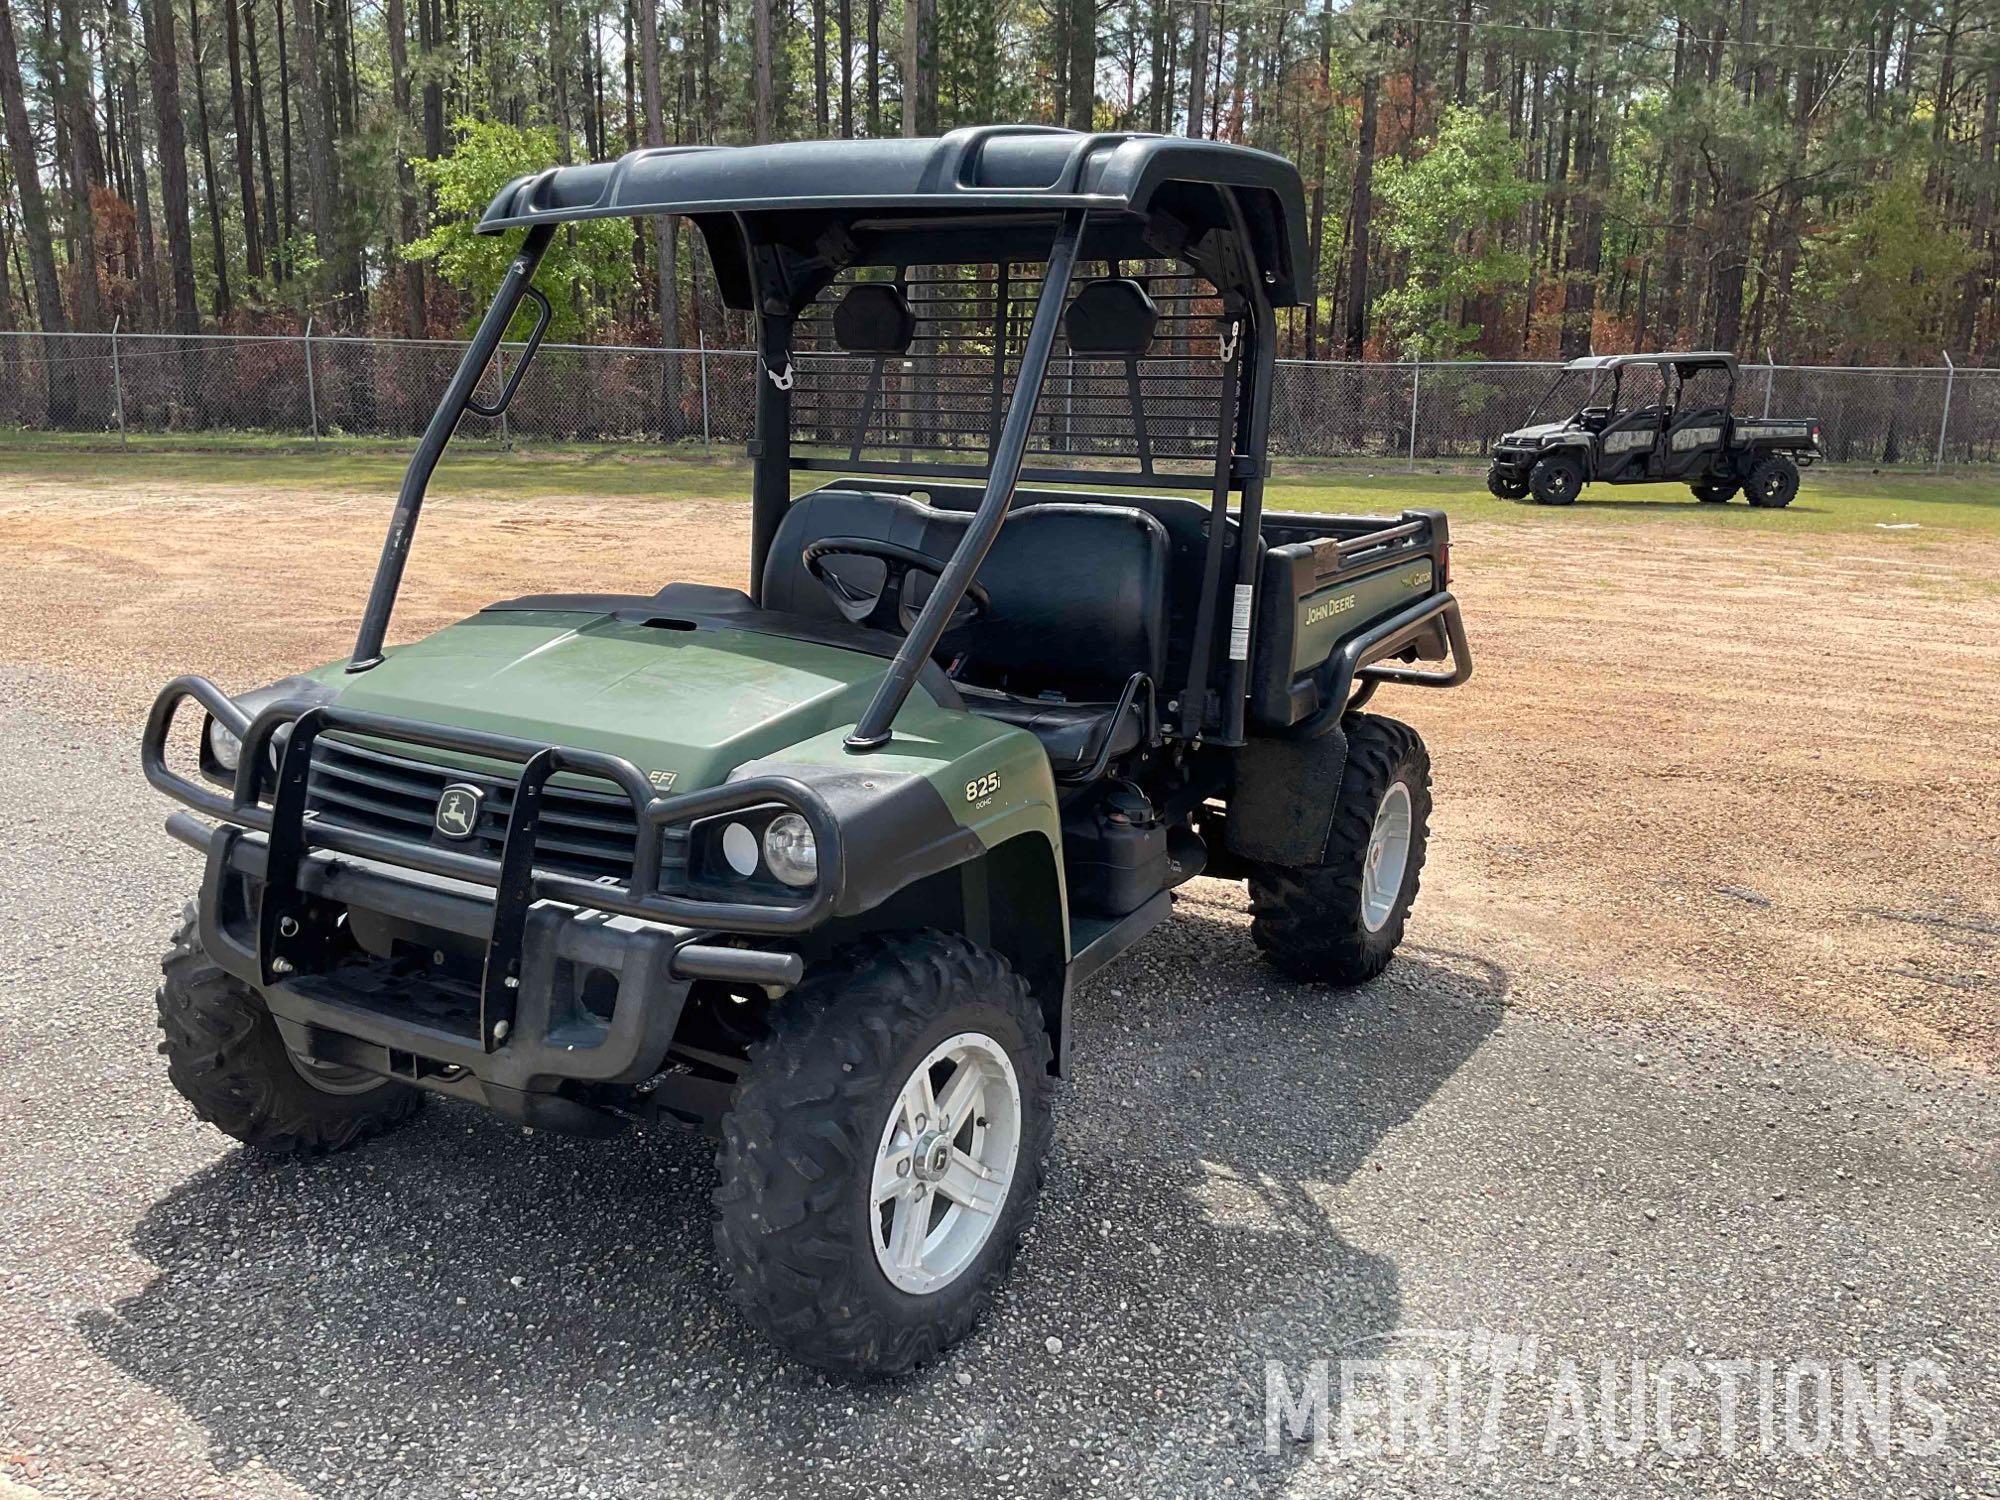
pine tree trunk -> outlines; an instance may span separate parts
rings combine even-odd
[[[248,104],[243,86],[238,8],[240,0],[220,0],[225,16],[225,36],[240,204],[243,222],[247,274],[253,281],[261,279],[264,273],[259,233],[253,152],[254,138],[250,124]],[[405,111],[398,106],[399,121]]]
[[[407,42],[408,19],[404,0],[386,0],[385,21],[395,117],[395,153],[399,204],[397,248],[406,247],[418,237],[419,211],[416,184],[405,143],[412,124]],[[405,259],[402,263],[404,330],[406,338],[422,338],[427,331],[424,272],[421,263]]]
[[[638,0],[640,47],[640,85],[646,146],[657,147],[666,145],[656,0]],[[655,220],[657,290],[661,344],[668,352],[680,345],[680,323],[677,220],[664,216]],[[680,408],[682,382],[679,357],[671,352],[662,357],[662,392],[663,436],[671,440],[683,436]]]
[[[301,131],[305,141],[308,227],[320,265],[320,284],[315,288],[316,300],[325,300],[330,290],[326,282],[327,270],[333,266],[337,255],[337,191],[332,130],[320,84],[322,77],[320,35],[315,0],[293,0],[293,40],[298,62],[297,100]],[[335,325],[344,327],[344,320],[336,316]]]
[[[881,107],[882,103],[880,29],[882,0],[866,0],[866,84],[868,131],[871,138],[879,138],[883,135]]]
[[[4,117],[11,167],[21,204],[21,220],[26,238],[47,380],[45,401],[50,424],[66,427],[72,419],[74,384],[55,378],[62,336],[69,326],[58,279],[48,216],[36,159],[36,149],[27,111],[11,8],[0,3],[0,117]]]
[[[232,306],[228,278],[228,251],[223,229],[219,186],[215,170],[211,128],[205,88],[205,71],[200,31],[199,0],[188,0],[190,27],[190,57],[194,71],[200,148],[212,241],[215,284],[213,310],[218,323],[226,319]]]
[[[1305,358],[1320,358],[1318,347],[1321,291],[1324,279],[1325,202],[1327,179],[1328,145],[1332,113],[1332,0],[1323,0],[1319,21],[1320,42],[1319,73],[1312,125],[1314,142],[1313,177],[1309,227],[1311,276],[1305,314]]]
[[[818,138],[825,138],[830,131],[829,75],[827,41],[827,12],[825,0],[812,0],[813,55],[815,119]]]
[[[94,332],[102,328],[98,253],[92,188],[103,182],[103,161],[91,100],[90,82],[91,64],[82,39],[76,0],[60,0],[58,11],[61,55],[55,85],[68,123],[67,136],[72,213],[76,237],[77,327]]]
[[[284,272],[279,254],[280,238],[277,195],[256,24],[257,0],[243,0],[244,44],[248,66],[250,110],[255,132],[262,192],[263,247],[269,251],[270,270],[275,281],[283,282]]]
[[[773,59],[776,0],[751,0],[753,15],[753,139],[760,144],[773,139]]]
[[[936,0],[905,0],[903,135],[907,137],[929,135],[935,132],[937,88],[936,57]]]
[[[184,334],[198,333],[200,325],[194,269],[185,140],[172,0],[150,0],[147,42],[157,126],[160,184],[174,307],[174,330]]]
[[[443,85],[433,56],[444,44],[438,0],[417,0],[419,17],[419,45],[425,80],[422,93],[424,154],[429,160],[443,156],[445,144],[445,106]]]
[[[1069,106],[1067,124],[1073,129],[1090,132],[1094,127],[1095,88],[1097,57],[1097,17],[1096,0],[1067,0],[1069,10],[1068,43]]]
[[[298,224],[296,204],[289,53],[286,34],[286,11],[288,0],[273,0],[278,64],[280,136],[284,237],[287,241],[295,234]]]
[[[571,143],[572,131],[567,74],[568,66],[565,19],[562,0],[550,0],[548,40],[549,66],[553,89],[553,118],[557,134],[558,160],[568,164],[573,158]],[[766,1],[755,0],[760,6]]]
[[[1357,133],[1357,152],[1349,215],[1350,232],[1345,339],[1346,357],[1357,360],[1364,356],[1369,330],[1369,266],[1372,213],[1372,180],[1375,162],[1380,80],[1372,70],[1364,77]]]
[[[1199,138],[1205,135],[1204,112],[1207,60],[1211,21],[1211,0],[1194,0],[1194,17],[1189,52],[1188,110],[1186,134],[1190,137]]]
[[[853,51],[852,0],[838,0],[837,13],[840,42],[839,72],[840,76],[840,106],[839,123],[841,138],[852,138],[854,134],[853,90],[854,80]]]
[[[1977,358],[1992,338],[1979,338],[1979,313],[1995,287],[1995,251],[2000,248],[1994,232],[1996,186],[1995,181],[1996,147],[2000,137],[2000,59],[1994,60],[1986,69],[1984,105],[1979,138],[1979,184],[1971,227],[1971,247],[1975,256],[1962,284],[1956,341],[1969,357]]]
[[[126,0],[110,0],[110,22],[119,58],[119,74],[127,121],[126,133],[132,164],[132,178],[139,258],[134,273],[139,285],[140,304],[148,328],[160,326],[160,303],[145,144],[136,47]]]

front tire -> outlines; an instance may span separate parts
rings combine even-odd
[[[1502,475],[1497,469],[1489,470],[1486,481],[1490,494],[1499,499],[1517,501],[1528,495],[1528,485],[1520,480]]]
[[[1383,972],[1400,943],[1425,862],[1430,808],[1430,758],[1419,736],[1409,726],[1379,715],[1351,714],[1345,719],[1349,751],[1321,862],[1302,869],[1263,865],[1250,876],[1253,941],[1284,974],[1299,980],[1353,987]]]
[[[1700,502],[1707,504],[1725,504],[1738,494],[1740,486],[1735,480],[1704,480],[1693,484],[1690,489]]]
[[[1781,508],[1789,504],[1798,492],[1801,475],[1796,463],[1785,454],[1771,454],[1757,463],[1750,472],[1745,488],[1746,497],[1751,505],[1758,508]]]
[[[1036,1211],[1051,1128],[1048,1039],[1039,1007],[1004,959],[956,935],[926,933],[867,939],[820,965],[777,1009],[771,1037],[756,1045],[722,1129],[715,1237],[738,1306],[770,1340],[809,1364],[853,1375],[892,1375],[930,1361],[967,1333],[992,1300]]]
[[[196,909],[189,904],[162,964],[163,981],[155,995],[170,1080],[201,1119],[257,1151],[280,1155],[315,1155],[341,1150],[401,1124],[417,1111],[425,1097],[418,1088],[351,1069],[322,1067],[293,1057],[258,992],[216,966],[199,943]]]
[[[1557,454],[1539,459],[1530,472],[1529,489],[1538,503],[1546,505],[1568,505],[1573,503],[1580,493],[1584,478],[1582,465],[1573,455]]]

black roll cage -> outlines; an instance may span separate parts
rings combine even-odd
[[[1661,371],[1663,396],[1671,394],[1672,399],[1661,402],[1665,411],[1679,410],[1679,396],[1690,376],[1711,369],[1724,369],[1727,374],[1728,385],[1723,404],[1732,410],[1740,371],[1734,359],[1713,355],[1667,354],[1647,356],[1627,356],[1595,365],[1572,361],[1558,370],[1551,384],[1528,414],[1527,423],[1532,424],[1569,375],[1588,368],[1592,378],[1582,409],[1588,409],[1603,374],[1611,373],[1610,406],[1615,414],[1618,407],[1624,373],[1634,366],[1655,366]]]
[[[1210,479],[1186,481],[1210,491],[1210,517],[1188,683],[1179,715],[1181,735],[1242,743],[1250,668],[1247,653],[1229,652],[1214,711],[1209,690],[1228,579],[1231,632],[1247,635],[1262,544],[1263,464],[1276,353],[1271,270],[1258,271],[1242,206],[1233,192],[1219,193],[1227,223],[1171,256],[1195,267],[1215,288],[1224,308],[1215,461]],[[985,480],[969,525],[846,745],[851,752],[866,753],[889,743],[891,726],[996,537],[1012,503],[1073,274],[1095,219],[1113,217],[1070,199],[1054,213],[1044,204],[1023,204],[996,226],[1016,236],[1045,225],[1050,237],[1042,283],[1004,419],[993,439],[985,472],[926,461],[873,465],[878,471]],[[405,474],[347,670],[364,673],[382,662],[384,641],[429,479],[464,412],[497,417],[511,401],[549,323],[549,301],[532,283],[558,224],[531,222],[428,425]],[[809,255],[759,236],[751,214],[731,215],[746,250],[758,316],[760,354],[752,456],[751,597],[761,603],[761,581],[774,537],[790,503],[792,472],[828,466],[792,453],[792,330],[801,311],[846,266],[839,236],[826,236]],[[538,315],[522,358],[493,404],[477,403],[474,394],[523,300],[534,301]],[[962,233],[948,215],[907,224],[913,245],[956,249],[939,262],[965,264]],[[1129,478],[1120,471],[1077,469],[1030,470],[1034,480],[1119,485]],[[1100,137],[1081,137],[1064,172],[1078,176]],[[1233,542],[1228,502],[1238,496]],[[995,223],[990,207],[978,216],[982,227]]]

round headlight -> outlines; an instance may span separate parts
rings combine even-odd
[[[771,871],[781,882],[796,887],[812,885],[818,874],[816,844],[810,825],[797,813],[785,813],[775,818],[766,828],[763,839],[763,853]]]
[[[234,772],[238,767],[242,741],[218,720],[210,718],[207,731],[207,741],[210,752],[216,764],[224,770]]]
[[[759,864],[759,847],[757,837],[748,826],[740,822],[731,822],[724,828],[721,838],[721,850],[725,861],[734,874],[747,879],[755,874]]]

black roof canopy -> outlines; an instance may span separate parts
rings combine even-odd
[[[846,265],[1041,257],[1057,214],[1078,208],[1091,212],[1083,254],[1097,260],[1179,256],[1241,215],[1252,267],[1274,305],[1297,303],[1307,271],[1304,196],[1297,168],[1277,155],[1220,142],[1131,133],[1087,134],[1049,127],[991,126],[956,130],[940,138],[816,141],[744,147],[666,147],[637,150],[613,162],[553,168],[512,181],[497,194],[478,226],[483,233],[590,218],[673,213],[693,218],[707,236],[726,299],[738,307],[751,305],[750,247],[771,245],[824,256],[831,238]]]

